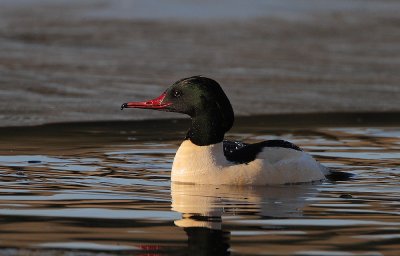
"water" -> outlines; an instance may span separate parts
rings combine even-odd
[[[400,56],[400,1],[388,0],[230,0],[208,1],[156,0],[73,0],[0,0],[0,126],[13,126],[72,121],[122,120],[178,117],[154,111],[132,111],[128,114],[118,110],[122,102],[139,101],[156,97],[178,79],[194,75],[205,75],[219,82],[233,105],[236,115],[265,114],[367,111],[400,111],[400,74],[399,70]]]
[[[355,174],[352,180],[302,185],[263,187],[249,187],[170,185],[170,170],[175,152],[187,127],[187,122],[178,120],[133,122],[65,124],[20,128],[1,128],[0,135],[0,255],[111,255],[118,254],[141,255],[295,255],[400,255],[400,166],[400,126],[314,126],[264,126],[270,120],[238,119],[236,128],[229,133],[229,138],[252,142],[272,138],[283,138],[300,145],[328,167]]]

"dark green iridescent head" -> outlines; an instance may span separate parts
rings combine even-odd
[[[192,124],[187,134],[186,138],[191,140],[195,144],[201,146],[222,142],[225,133],[232,127],[234,120],[234,116],[232,107],[227,97],[218,83],[214,80],[206,77],[197,76],[182,79],[176,82],[157,98],[146,102],[138,102],[124,103],[121,108],[139,108],[154,109],[180,113],[186,114],[190,116],[192,120]]]

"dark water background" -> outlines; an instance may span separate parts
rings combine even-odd
[[[101,120],[123,120],[177,117],[157,112],[137,112],[129,114],[119,111],[120,103],[149,99],[157,96],[178,79],[194,75],[204,75],[215,79],[221,84],[232,103],[236,114],[245,115],[287,113],[368,112],[400,111],[400,14],[400,2],[391,0],[249,0],[190,1],[174,0],[17,0],[0,0],[0,126],[32,125],[54,122]]]
[[[353,180],[289,186],[253,187],[170,185],[170,170],[175,152],[180,143],[188,124],[187,120],[130,122],[57,124],[34,127],[1,128],[0,136],[0,254],[7,255],[191,255],[329,255],[400,255],[400,166],[400,129],[391,114],[384,116],[358,115],[294,116],[290,117],[266,116],[238,118],[235,128],[228,134],[228,138],[251,142],[268,139],[283,138],[298,144],[328,167],[354,174]]]

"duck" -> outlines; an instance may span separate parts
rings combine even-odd
[[[122,104],[121,109],[130,108],[147,109],[185,114],[191,118],[191,125],[184,140],[179,147],[173,161],[171,173],[171,182],[191,184],[226,185],[244,185],[257,186],[308,183],[325,180],[332,172],[317,161],[309,154],[293,143],[283,140],[267,140],[251,144],[235,141],[224,140],[225,134],[232,128],[234,121],[234,113],[231,103],[218,82],[210,78],[202,76],[192,76],[176,81],[157,98],[141,102],[128,102]]]

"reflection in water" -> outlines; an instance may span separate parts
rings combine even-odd
[[[229,232],[218,229],[213,229],[202,227],[186,227],[184,229],[187,234],[188,238],[188,254],[193,255],[230,255],[229,248]]]
[[[286,218],[301,217],[303,209],[306,203],[306,199],[315,196],[318,192],[314,185],[275,186],[273,187],[254,187],[236,186],[192,185],[171,183],[172,210],[182,213],[182,219],[174,221],[175,225],[183,228],[188,236],[188,241],[189,251],[197,255],[229,255],[229,244],[230,230],[223,230],[223,216],[236,215],[257,215],[263,218]]]
[[[170,170],[175,152],[181,141],[186,123],[179,121],[163,121],[163,127],[156,121],[109,124],[52,125],[39,127],[0,129],[0,255],[112,255],[116,254],[143,255],[260,255],[398,255],[400,240],[400,187],[400,168],[398,159],[400,150],[400,130],[396,127],[265,129],[265,122],[244,122],[238,119],[238,124],[230,135],[230,139],[245,140],[251,142],[267,139],[284,138],[300,145],[328,167],[355,174],[353,180],[280,187],[241,187],[170,184]]]
[[[305,206],[306,199],[315,196],[318,192],[315,186],[311,184],[282,186],[267,186],[269,187],[259,186],[250,187],[244,186],[232,186],[194,185],[181,184],[171,183],[172,209],[181,213],[214,217],[220,217],[224,214],[246,214],[248,209],[253,214],[266,218],[281,218],[298,217],[302,215],[301,209]],[[238,205],[240,205],[240,211],[236,210]]]

